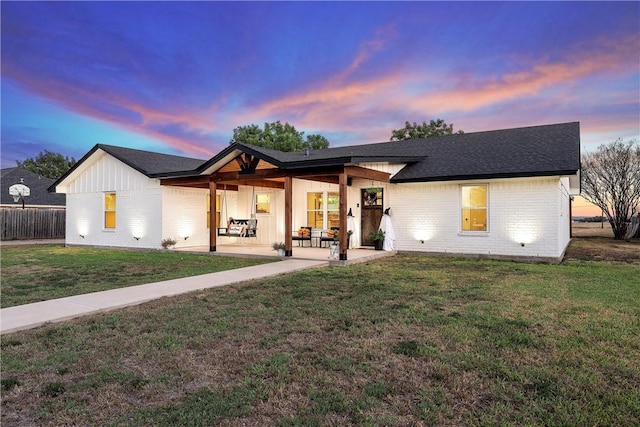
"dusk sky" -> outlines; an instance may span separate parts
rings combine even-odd
[[[420,122],[440,118],[467,132],[574,121],[581,122],[582,151],[593,151],[600,143],[640,137],[640,2],[98,2],[2,2],[1,167],[9,167],[46,149],[80,159],[96,142],[208,159],[228,144],[235,126],[285,120],[307,134],[321,133],[335,146],[386,141],[406,120]]]

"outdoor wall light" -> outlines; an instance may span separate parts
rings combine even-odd
[[[420,240],[420,243],[423,244],[424,244],[424,240]]]
[[[85,235],[81,234],[78,235],[82,238],[85,238]]]
[[[185,242],[189,237],[190,236],[185,236],[184,238]]]
[[[134,239],[138,241],[140,238],[140,237],[133,236]]]
[[[526,243],[522,242],[520,243],[521,247],[524,247],[526,245],[524,244]]]

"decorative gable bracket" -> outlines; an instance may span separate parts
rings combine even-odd
[[[255,173],[257,167],[260,160],[260,158],[251,155],[247,153],[244,153],[235,158],[235,159],[238,164],[240,168],[240,174],[251,174]]]

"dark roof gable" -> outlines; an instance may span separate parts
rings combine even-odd
[[[205,160],[140,150],[108,145],[102,144],[96,146],[131,167],[147,176],[152,177],[156,175],[161,175],[178,171],[184,171],[193,170],[199,167]]]
[[[49,191],[55,191],[55,187],[74,171],[85,161],[95,153],[99,149],[107,153],[141,173],[149,177],[155,177],[162,176],[173,173],[177,171],[191,171],[197,169],[204,161],[204,160],[134,149],[103,144],[97,144],[66,173],[49,187]]]

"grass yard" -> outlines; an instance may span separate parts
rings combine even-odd
[[[269,262],[265,260],[210,256],[169,251],[165,252],[156,251],[146,252],[81,248],[66,248],[61,245],[41,245],[3,246],[0,253],[1,277],[1,308],[57,298],[178,278],[232,269]]]
[[[309,270],[266,280],[175,297],[2,337],[2,425],[210,426],[439,425],[507,426],[515,425],[578,426],[586,425],[635,426],[640,418],[640,268],[633,264],[574,260],[560,265],[521,264],[508,262],[400,255],[365,264]]]

